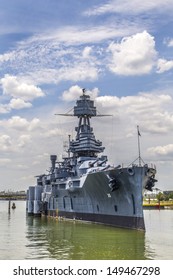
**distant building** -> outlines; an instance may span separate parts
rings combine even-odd
[[[0,194],[0,195],[4,195],[5,193],[5,191],[1,191]]]
[[[16,194],[25,195],[26,193],[26,191],[22,191],[24,190],[20,191],[17,191]]]
[[[164,196],[165,195],[168,195],[173,194],[173,191],[163,191]]]
[[[163,193],[163,191],[157,188],[153,188],[153,191],[148,191],[147,189],[144,193],[144,198],[149,198],[147,199],[151,198],[149,199],[155,199],[156,197],[159,193]]]

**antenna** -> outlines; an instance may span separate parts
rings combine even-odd
[[[137,124],[137,129],[138,143],[138,156],[139,162],[139,166],[141,166],[141,159],[142,161],[141,156],[140,143],[140,139],[141,135],[139,130],[139,126]]]
[[[133,165],[138,159],[139,165],[141,168],[143,162],[144,165],[145,163],[142,158],[141,155],[141,154],[140,139],[141,135],[138,124],[137,126],[137,130],[138,144],[138,157],[130,164],[129,165],[129,166]]]

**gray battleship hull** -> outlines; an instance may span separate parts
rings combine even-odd
[[[70,181],[66,182],[66,186],[62,182],[54,186],[52,191],[54,195],[48,203],[42,203],[47,206],[43,209],[43,213],[53,216],[63,217],[70,219],[89,221],[99,223],[121,227],[145,230],[142,205],[143,197],[143,187],[145,186],[148,179],[147,173],[149,170],[147,166],[141,167],[135,167],[131,168],[111,169],[106,171],[94,172],[90,174],[83,175],[82,178],[76,178]],[[110,189],[109,177],[116,178],[116,185],[114,190]],[[65,186],[63,190],[61,186]]]

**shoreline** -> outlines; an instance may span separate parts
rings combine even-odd
[[[26,201],[26,197],[0,197],[0,201],[10,201],[8,200],[12,201],[14,200],[17,201]]]
[[[143,209],[173,209],[173,201],[152,201],[148,202],[144,201],[143,204]]]

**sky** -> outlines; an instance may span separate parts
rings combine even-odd
[[[65,117],[54,115],[58,113],[65,113],[72,109],[84,87],[94,101],[99,113],[113,115],[105,118],[93,118],[91,122],[95,132],[96,139],[101,140],[105,149],[104,154],[108,156],[110,162],[115,165],[129,165],[138,158],[137,125],[141,135],[140,139],[141,157],[145,163],[156,165],[158,182],[156,187],[162,190],[173,190],[173,16],[173,0],[167,0],[106,0],[65,0],[61,1],[53,0],[0,0],[0,170],[0,191],[6,190],[25,190],[36,182],[35,176],[48,172],[50,165],[49,154],[57,154],[59,161],[64,156],[69,133],[75,139],[75,130],[78,120],[72,117]]]

